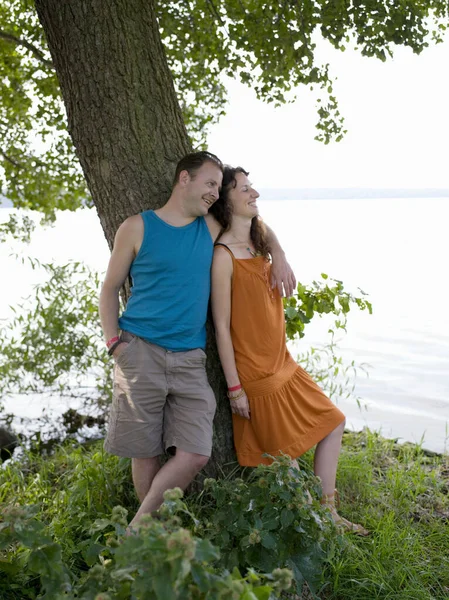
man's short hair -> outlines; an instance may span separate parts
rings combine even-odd
[[[185,170],[187,171],[192,179],[194,178],[196,173],[205,163],[210,162],[216,165],[221,171],[223,174],[223,164],[219,158],[214,154],[207,151],[198,151],[200,152],[191,153],[184,156],[177,164],[173,184],[174,187],[178,182],[180,173]]]

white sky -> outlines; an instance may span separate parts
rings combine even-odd
[[[317,117],[314,94],[305,87],[300,90],[298,100],[293,104],[275,108],[257,100],[252,90],[234,81],[228,81],[230,102],[226,116],[212,129],[208,139],[208,148],[226,162],[243,166],[251,172],[252,181],[259,188],[348,187],[437,188],[449,188],[449,76],[449,35],[443,43],[429,47],[418,57],[406,48],[397,48],[394,58],[384,63],[374,58],[367,58],[353,50],[336,51],[326,41],[319,44],[320,60],[330,63],[331,73],[338,78],[334,88],[348,132],[343,141],[326,145],[314,140]]]

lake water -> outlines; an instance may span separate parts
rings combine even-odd
[[[369,364],[369,378],[360,373],[356,381],[356,395],[361,398],[361,410],[354,399],[339,401],[339,406],[346,414],[349,428],[359,429],[366,425],[388,437],[422,443],[425,448],[441,452],[449,448],[449,324],[448,304],[449,286],[447,263],[449,252],[449,198],[310,199],[293,199],[259,201],[261,215],[277,234],[300,281],[307,284],[324,273],[343,281],[347,290],[356,293],[358,286],[367,292],[374,308],[373,315],[350,311],[347,333],[339,342],[344,360]],[[86,210],[73,214],[60,214],[54,229],[36,231],[31,246],[24,252],[44,262],[54,260],[61,263],[71,259],[84,261],[96,269],[104,271],[109,253],[95,210]],[[10,256],[11,248],[2,243],[0,247],[0,266],[7,293],[0,295],[0,319],[11,315],[8,305],[18,303],[20,298],[28,294],[41,275]],[[44,406],[62,413],[66,405],[55,406],[55,399],[16,398],[7,403],[7,410],[30,417],[38,416]],[[327,341],[329,320],[319,318],[306,328],[306,336],[292,348],[301,352]],[[6,220],[11,209],[1,209],[0,219]]]

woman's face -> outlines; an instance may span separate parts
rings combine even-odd
[[[243,173],[236,173],[236,187],[230,189],[228,198],[231,202],[234,216],[241,216],[251,218],[258,215],[259,211],[256,203],[257,199],[260,195],[253,187],[247,176]]]

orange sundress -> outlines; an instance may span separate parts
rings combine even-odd
[[[256,466],[260,464],[270,464],[271,460],[261,455],[267,453],[275,456],[284,453],[295,459],[319,442],[344,421],[344,416],[306,372],[294,360],[286,347],[285,326],[283,303],[278,291],[271,289],[270,282],[271,264],[263,256],[247,259],[236,259],[228,247],[220,243],[230,253],[233,263],[231,321],[231,334],[238,374],[249,401],[251,416],[250,421],[238,415],[232,415],[235,448],[240,466]]]

